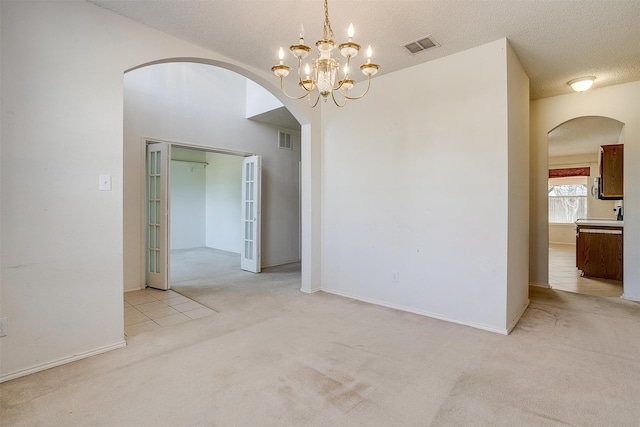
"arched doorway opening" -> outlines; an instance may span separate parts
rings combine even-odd
[[[624,123],[608,117],[598,116],[581,116],[563,122],[548,132],[548,237],[549,249],[548,268],[549,286],[555,289],[591,295],[618,297],[623,295],[622,269],[623,247],[615,239],[622,240],[622,221],[617,221],[617,206],[621,206],[623,202],[609,197],[602,197],[598,191],[598,185],[602,172],[601,147],[617,146],[624,143]],[[621,247],[616,255],[600,248],[603,236],[612,240],[612,244]],[[581,245],[577,245],[577,230],[576,222],[595,225],[583,230]],[[598,247],[585,250],[586,237],[596,239]],[[585,258],[590,253],[592,266],[597,253],[599,267],[595,268],[585,265]],[[619,280],[613,279],[611,273],[604,274],[604,261],[608,264],[607,270],[619,270]]]
[[[300,261],[303,252],[301,243],[310,239],[301,226],[303,214],[301,207],[303,194],[310,192],[301,181],[302,145],[309,144],[309,132],[303,132],[303,126],[291,111],[263,88],[234,70],[198,60],[179,59],[152,63],[127,71],[124,82],[124,240],[125,290],[128,284],[139,288],[145,284],[145,273],[150,264],[147,245],[149,241],[147,222],[149,207],[145,199],[146,187],[145,145],[150,142],[167,142],[176,149],[170,163],[181,162],[176,169],[182,172],[182,184],[200,173],[205,185],[212,179],[203,169],[218,172],[231,165],[229,159],[256,153],[263,158],[264,178],[263,216],[265,220],[263,239],[264,267]],[[186,202],[179,208],[187,215],[171,218],[172,228],[183,230],[171,240],[182,240],[177,249],[195,245],[184,241],[187,236],[200,234],[201,246],[207,247],[216,235],[227,233],[240,223],[240,216],[234,226],[224,226],[224,220],[217,216],[218,230],[209,223],[203,226],[204,232],[192,233],[197,223],[207,222],[213,215],[194,212],[194,203]],[[239,199],[239,190],[232,196],[217,187],[217,191],[207,191],[199,200],[200,205],[220,204],[220,200]],[[231,211],[226,219],[226,225],[233,223]],[[197,184],[185,186],[192,194]],[[285,145],[280,147],[279,141],[284,133]],[[299,282],[298,287],[304,291],[305,286]],[[210,211],[219,214],[215,208]]]

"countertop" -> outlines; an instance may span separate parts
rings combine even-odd
[[[597,226],[620,227],[624,227],[624,221],[619,221],[611,219],[597,218],[588,218],[586,219],[578,219],[576,222],[577,225]]]

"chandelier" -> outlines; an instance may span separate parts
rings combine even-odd
[[[324,0],[324,12],[325,16],[322,39],[316,41],[317,57],[303,65],[303,60],[311,53],[312,49],[304,43],[304,26],[300,25],[299,43],[292,45],[289,49],[297,59],[297,70],[299,85],[303,90],[302,95],[294,96],[288,95],[284,88],[284,78],[289,75],[291,68],[284,63],[284,50],[280,46],[279,53],[279,64],[271,68],[276,77],[280,77],[280,88],[287,97],[298,100],[306,97],[311,108],[315,107],[321,98],[325,102],[330,96],[336,106],[343,107],[348,100],[360,99],[366,95],[370,88],[371,77],[377,73],[379,66],[371,62],[372,52],[371,45],[367,50],[367,61],[359,67],[361,71],[367,78],[367,86],[365,91],[357,96],[352,96],[349,91],[355,86],[355,81],[350,78],[350,60],[359,53],[360,45],[353,41],[354,29],[351,23],[348,29],[348,41],[337,46],[339,51],[346,60],[344,65],[341,69],[340,56],[333,58],[332,51],[335,47],[334,36],[329,19],[327,0]]]

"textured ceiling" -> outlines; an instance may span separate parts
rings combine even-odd
[[[346,28],[351,21],[357,30],[353,41],[374,47],[374,61],[381,65],[380,75],[439,58],[505,37],[509,39],[531,81],[531,99],[571,93],[566,81],[585,75],[597,76],[594,88],[640,80],[640,1],[400,1],[365,1],[329,0],[329,11],[336,42],[346,41]],[[200,0],[162,1],[132,0],[121,1],[91,0],[91,2],[137,21],[255,67],[267,70],[277,62],[277,49],[297,42],[298,25],[304,23],[308,45],[320,38],[323,24],[323,4],[321,0],[227,1]],[[401,46],[429,34],[441,46],[415,55],[409,53]]]
[[[587,116],[570,120],[552,130],[548,135],[548,152],[550,157],[583,154],[597,154],[601,145],[617,144],[624,124],[611,118],[596,116]]]

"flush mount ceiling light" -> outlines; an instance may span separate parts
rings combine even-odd
[[[350,60],[359,53],[360,45],[353,42],[354,29],[352,23],[348,28],[348,41],[338,45],[339,52],[346,60],[342,69],[339,56],[334,58],[331,51],[335,48],[334,36],[329,19],[327,0],[324,0],[324,13],[325,17],[322,38],[316,42],[317,56],[308,63],[303,64],[303,60],[310,54],[312,49],[304,43],[304,27],[300,24],[299,44],[292,45],[289,49],[297,59],[297,70],[299,85],[304,91],[301,96],[290,96],[284,89],[284,79],[290,72],[292,68],[284,64],[284,50],[280,46],[279,55],[280,63],[271,68],[275,75],[280,78],[280,88],[286,96],[293,99],[300,99],[307,98],[309,104],[312,108],[316,106],[321,98],[326,101],[330,96],[336,106],[343,107],[348,100],[359,99],[366,95],[370,88],[371,77],[377,73],[380,66],[371,62],[372,54],[371,45],[367,50],[367,61],[359,67],[361,71],[367,78],[367,88],[361,95],[355,96],[349,95],[349,91],[355,86],[355,81],[350,78]]]
[[[569,80],[568,85],[570,85],[574,91],[579,92],[583,92],[589,89],[592,85],[595,79],[595,76],[589,76],[585,77],[581,77],[570,81]]]

